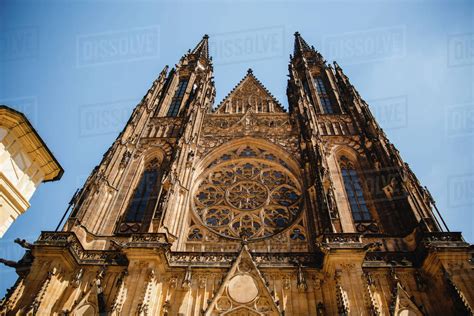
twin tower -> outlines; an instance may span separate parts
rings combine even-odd
[[[472,250],[459,233],[450,232],[442,223],[431,195],[419,182],[375,120],[369,108],[336,62],[332,66],[296,32],[293,54],[290,58],[287,92],[289,108],[285,109],[250,71],[216,107],[212,65],[206,36],[170,70],[166,66],[133,112],[128,122],[73,200],[72,209],[62,231],[44,232],[34,244],[19,242],[28,249],[23,260],[8,264],[17,268],[19,279],[1,303],[0,315],[373,315],[424,315],[473,314],[474,300]]]

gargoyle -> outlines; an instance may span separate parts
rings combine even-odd
[[[10,260],[5,260],[7,259],[0,258],[0,263],[2,263],[6,266],[13,268],[16,268],[18,266],[18,262]]]
[[[33,248],[33,244],[32,244],[28,242],[24,239],[17,238],[13,241],[16,243],[22,247],[23,248],[32,250],[31,249]]]

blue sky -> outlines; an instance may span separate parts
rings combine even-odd
[[[288,61],[293,49],[293,33],[297,30],[330,61],[337,60],[365,100],[369,102],[382,127],[423,184],[428,186],[451,230],[463,232],[466,239],[473,243],[473,141],[474,127],[473,104],[474,31],[473,24],[474,4],[470,1],[263,1],[256,3],[252,1],[101,1],[0,1],[0,101],[24,112],[65,169],[62,181],[42,184],[30,201],[32,205],[26,214],[20,217],[0,241],[0,257],[16,260],[24,253],[12,240],[19,237],[34,241],[41,230],[54,230],[72,195],[85,179],[122,128],[132,109],[145,93],[165,64],[172,65],[206,33],[211,35],[218,103],[244,75],[249,67],[286,108],[287,102],[285,95]],[[16,274],[10,269],[0,265],[0,295],[15,282]]]

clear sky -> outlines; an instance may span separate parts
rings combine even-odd
[[[41,185],[31,200],[32,207],[15,222],[0,241],[0,257],[16,261],[24,252],[13,241],[17,236],[33,242],[42,230],[54,230],[75,190],[79,188],[122,128],[132,109],[145,93],[165,64],[172,65],[207,32],[211,37],[211,49],[214,57],[218,103],[244,75],[249,67],[283,105],[288,106],[285,95],[289,55],[293,49],[293,33],[297,30],[330,61],[337,60],[365,100],[369,102],[380,124],[423,184],[429,187],[451,231],[462,231],[467,241],[474,242],[473,227],[473,144],[474,124],[473,105],[474,29],[473,25],[474,3],[470,1],[283,1],[139,1],[4,1],[0,2],[0,102],[24,112],[65,169],[65,173],[60,181]],[[0,296],[15,282],[16,275],[12,269],[0,265]]]

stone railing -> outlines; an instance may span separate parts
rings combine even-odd
[[[173,138],[177,137],[180,129],[183,122],[183,118],[179,117],[158,117],[152,119],[147,127],[147,129],[145,137],[150,138]]]
[[[120,251],[114,250],[85,250],[74,232],[52,232],[44,231],[34,244],[34,248],[37,249],[44,247],[54,247],[65,248],[69,250],[71,254],[79,264],[102,265],[106,264],[111,265],[128,265],[128,260]]]
[[[362,243],[362,235],[359,233],[332,233],[328,234],[324,234],[322,240],[323,243],[334,243],[347,244],[358,243]]]
[[[224,267],[230,267],[239,254],[238,252],[231,252],[227,253],[219,252],[167,252],[167,258],[170,266],[201,266]],[[273,267],[277,266],[282,267],[293,267],[298,263],[310,266],[321,266],[322,260],[322,256],[318,254],[300,253],[302,254],[288,253],[251,253],[252,256],[256,264],[263,267],[266,266]]]
[[[376,251],[371,252],[367,252],[365,257],[363,266],[366,267],[413,267],[416,263],[416,258],[414,252],[392,252]]]
[[[138,234],[132,234],[129,239],[124,245],[125,248],[157,248],[167,250],[170,248],[171,244],[168,240],[166,234],[160,233],[142,233]]]
[[[355,129],[351,120],[349,116],[345,115],[317,115],[318,123],[318,128],[320,135],[326,136],[330,136],[355,135],[356,133]]]
[[[422,232],[417,236],[419,248],[422,250],[431,249],[448,248],[469,247],[469,243],[464,240],[460,232]]]

